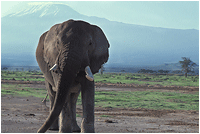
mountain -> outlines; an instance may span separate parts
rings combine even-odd
[[[110,43],[110,57],[107,66],[130,66],[155,65],[159,65],[165,63],[174,63],[179,61],[183,57],[190,57],[190,59],[198,64],[199,58],[199,30],[191,29],[186,30],[151,27],[139,25],[127,24],[119,22],[111,21],[104,18],[93,17],[86,16],[79,13],[74,10],[68,6],[63,4],[41,4],[31,4],[27,5],[26,9],[13,13],[1,18],[1,55],[2,65],[37,65],[35,58],[35,52],[39,39],[40,35],[46,31],[55,24],[60,23],[69,19],[83,20],[101,27],[106,35]]]

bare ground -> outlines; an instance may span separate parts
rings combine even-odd
[[[170,110],[158,110],[140,109],[128,108],[130,109],[108,108],[97,107],[95,110],[95,132],[100,133],[139,133],[137,132],[146,133],[150,132],[157,133],[199,133],[199,111]],[[35,133],[43,123],[48,115],[48,108],[49,104],[47,102],[47,107],[41,102],[42,98],[30,97],[15,97],[8,95],[2,95],[1,98],[1,133]],[[119,85],[105,84],[97,83],[96,86],[96,90],[106,90],[131,91],[158,90],[175,91],[179,92],[188,93],[198,91],[198,89],[193,87],[162,87],[158,88],[154,87],[148,87],[148,85],[145,87],[136,87],[129,85]],[[45,88],[45,87],[43,82],[19,82],[22,84],[26,84],[31,87]],[[82,110],[81,106],[77,106],[77,113],[82,115]],[[81,123],[81,117],[77,117],[77,120],[79,127]],[[52,131],[48,130],[47,133],[57,133],[57,131]],[[16,81],[10,84],[14,84],[20,83]],[[7,83],[9,81],[2,81],[3,83]],[[178,89],[181,88],[182,90]],[[104,115],[104,117],[101,116]]]

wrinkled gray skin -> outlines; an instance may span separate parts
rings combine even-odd
[[[90,24],[86,22],[80,21],[69,20],[60,24],[54,25],[51,29],[43,34],[40,38],[36,52],[36,58],[40,68],[44,75],[45,79],[45,83],[48,93],[50,100],[50,113],[46,120],[46,121],[38,131],[39,132],[45,132],[49,129],[59,129],[59,132],[71,132],[75,131],[88,132],[94,132],[94,81],[89,81],[85,76],[85,67],[89,66],[93,74],[97,73],[101,66],[103,64],[108,61],[109,54],[108,52],[109,44],[102,30],[98,27]],[[82,96],[83,116],[81,126],[81,130],[78,126],[76,120],[76,103],[80,90]],[[58,65],[55,70],[49,70],[56,64]]]

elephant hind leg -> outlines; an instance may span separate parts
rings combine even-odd
[[[79,95],[80,92],[76,93],[71,93],[67,99],[65,104],[60,114],[59,119],[59,124],[60,124],[59,128],[59,132],[65,133],[70,132],[81,132],[81,130],[79,126],[77,125],[76,116],[76,105],[77,99]]]
[[[71,111],[70,113],[71,109],[70,96],[67,96],[66,102],[65,103],[59,116],[59,133],[71,133],[72,131],[72,126],[71,121],[72,117],[71,116]]]
[[[45,85],[47,89],[50,102],[50,112],[53,106],[56,93],[53,91],[52,86],[46,79],[45,81]],[[59,130],[58,122],[58,118],[52,125],[49,129],[50,130]]]

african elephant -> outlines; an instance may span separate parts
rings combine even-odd
[[[101,65],[108,61],[109,54],[108,49],[110,45],[106,37],[103,32],[98,26],[89,24],[89,23],[82,21],[69,20],[62,23],[52,26],[49,31],[46,32],[40,37],[36,52],[36,58],[39,66],[45,78],[45,83],[48,93],[50,100],[50,112],[45,122],[42,126],[37,132],[45,132],[49,129],[59,129],[59,132],[71,132],[75,131],[88,132],[94,132],[94,85],[93,74],[97,73],[101,67]],[[76,102],[80,92],[81,91],[83,114],[81,126],[81,131],[77,124],[76,119]]]

